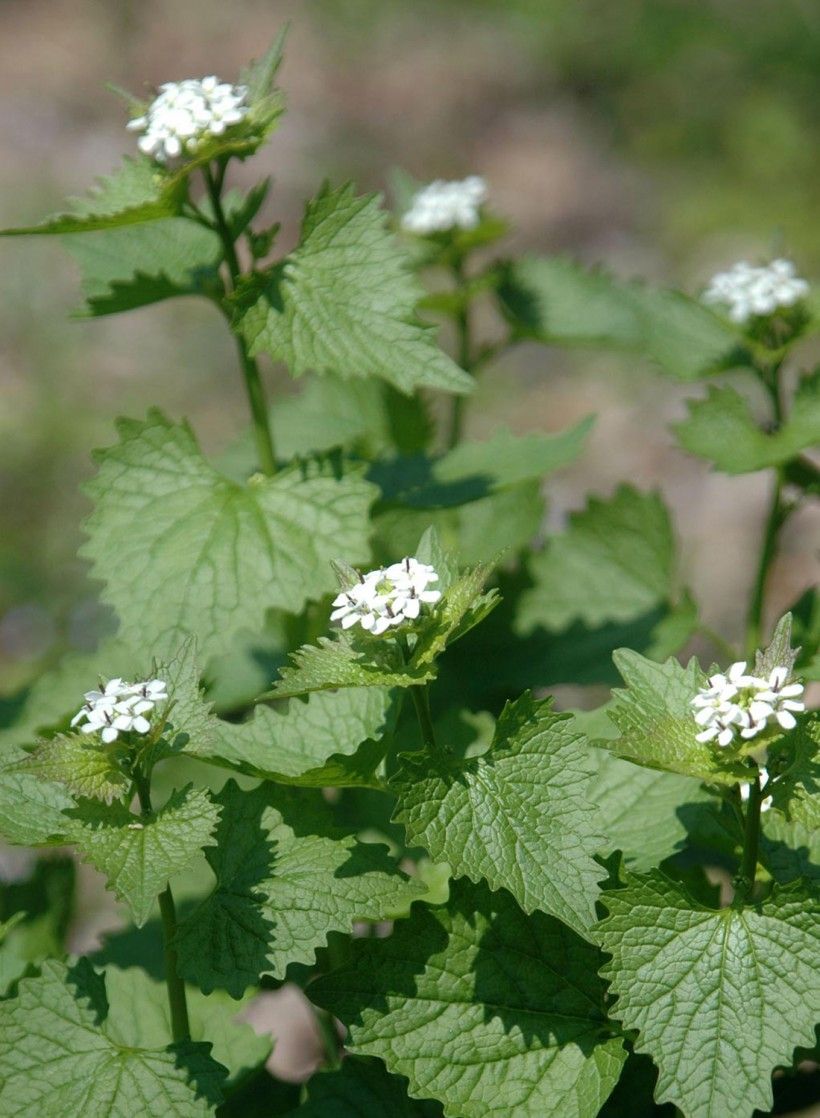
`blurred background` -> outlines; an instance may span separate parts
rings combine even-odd
[[[164,80],[215,73],[230,81],[288,19],[292,27],[281,78],[290,108],[274,141],[241,172],[248,181],[272,173],[276,184],[265,215],[284,220],[281,249],[294,243],[304,200],[324,179],[354,179],[361,189],[384,189],[395,165],[422,180],[482,173],[490,184],[492,209],[510,219],[515,230],[504,250],[559,252],[696,291],[712,272],[738,259],[788,252],[808,279],[820,276],[820,226],[816,219],[820,157],[820,6],[813,0],[413,0],[231,0],[0,0],[0,225],[31,223],[114,167],[132,144],[121,102],[103,88],[110,81],[139,93]],[[78,487],[92,472],[90,449],[111,442],[115,414],[142,415],[150,402],[190,419],[208,451],[225,448],[245,426],[245,407],[230,340],[212,307],[187,299],[101,320],[68,319],[80,303],[75,266],[58,242],[28,239],[0,244],[0,701],[66,648],[92,645],[101,621],[93,588],[75,554],[87,505]],[[700,597],[706,621],[733,638],[738,634],[756,554],[767,484],[766,477],[721,478],[676,449],[668,428],[698,386],[681,386],[623,357],[524,346],[487,373],[471,408],[467,432],[483,437],[501,422],[517,430],[558,430],[589,412],[601,413],[585,459],[549,483],[550,526],[558,527],[589,491],[608,494],[621,479],[662,488],[682,541],[684,576]],[[776,570],[770,608],[781,611],[817,578],[820,517],[809,509],[791,523]],[[296,390],[285,376],[273,373],[277,392]]]

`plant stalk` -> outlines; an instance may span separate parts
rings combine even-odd
[[[457,343],[457,363],[465,372],[472,373],[473,369],[471,337],[471,321],[469,304],[465,301],[456,314],[455,320]],[[460,443],[463,434],[465,398],[462,394],[453,397],[447,441],[448,448],[452,449]],[[465,276],[463,260],[459,257],[453,264],[453,274],[457,291],[463,294],[465,286]]]
[[[402,690],[402,696],[405,690],[409,690],[421,731],[423,745],[433,750],[437,749],[436,737],[430,709],[428,688],[426,684],[419,684]],[[411,654],[405,634],[398,634],[396,639],[403,656],[405,663],[409,663]]]
[[[166,984],[170,1013],[172,1038],[174,1043],[189,1042],[191,1038],[185,985],[178,973],[177,966],[178,962],[176,949],[173,945],[177,930],[176,911],[170,883],[158,897],[163,930],[163,944]],[[152,812],[149,779],[143,775],[135,776],[135,784],[140,805],[143,816],[150,816]]]
[[[428,690],[426,685],[417,685],[409,688],[421,731],[423,744],[433,750],[437,749],[435,733],[430,710]]]
[[[757,871],[762,797],[761,792],[760,774],[756,771],[754,779],[750,785],[750,793],[746,811],[743,853],[738,882],[738,891],[735,897],[741,905],[751,898],[754,888]]]
[[[259,463],[263,472],[272,476],[276,471],[276,460],[266,398],[257,362],[250,354],[244,339],[232,329],[229,310],[223,304],[223,310],[236,343],[253,423],[255,441]],[[210,165],[203,167],[204,178],[213,213],[216,230],[222,243],[224,255],[230,277],[230,294],[235,291],[241,277],[241,269],[234,241],[222,206],[221,195],[221,182],[224,175],[224,169],[220,174],[219,182],[214,176]]]
[[[782,479],[778,470],[774,491],[771,499],[764,529],[763,541],[752,591],[746,626],[746,651],[748,657],[753,657],[756,649],[760,647],[762,634],[762,621],[769,570],[776,551],[777,537],[785,518],[782,502]]]

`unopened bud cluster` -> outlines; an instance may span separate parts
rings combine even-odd
[[[406,231],[422,235],[454,229],[471,229],[478,225],[480,218],[480,207],[486,199],[487,187],[484,179],[478,176],[469,176],[463,180],[453,181],[436,180],[416,193],[409,208],[402,217],[401,225]]]
[[[85,703],[71,721],[71,725],[88,734],[99,732],[103,742],[112,743],[121,733],[134,732],[145,735],[151,728],[150,717],[158,704],[168,699],[167,685],[164,681],[156,679],[130,684],[119,677],[110,680],[99,689],[85,693]]]
[[[246,87],[223,83],[215,76],[162,84],[158,95],[143,115],[128,122],[128,129],[143,133],[138,142],[140,150],[160,162],[186,155],[193,155],[205,139],[223,134],[227,128],[241,121],[249,110],[246,100],[248,91]]]
[[[731,665],[726,674],[714,674],[692,700],[696,723],[703,728],[696,736],[699,742],[717,741],[720,747],[730,746],[738,740],[751,740],[763,733],[770,725],[776,724],[786,731],[796,726],[795,713],[805,711],[805,705],[801,698],[804,688],[800,683],[788,683],[789,669],[784,666],[776,666],[765,679],[746,672],[747,662],[738,662]]]
[[[340,622],[345,630],[356,624],[375,635],[380,635],[389,629],[419,618],[423,604],[432,605],[440,599],[442,591],[428,588],[440,577],[432,566],[409,557],[384,568],[379,568],[359,576],[359,581],[343,591],[334,599],[331,620]]]
[[[704,302],[727,306],[730,319],[741,325],[756,316],[769,316],[781,307],[791,307],[808,294],[809,288],[807,282],[797,276],[794,264],[790,260],[778,259],[765,266],[756,267],[746,262],[738,262],[730,270],[714,275],[703,295]]]

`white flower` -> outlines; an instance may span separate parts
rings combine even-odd
[[[246,87],[223,83],[215,76],[162,84],[158,95],[148,107],[145,114],[128,122],[127,129],[144,133],[137,142],[140,150],[160,162],[195,153],[204,138],[222,135],[227,128],[241,121],[249,110],[246,100],[248,91]]]
[[[780,307],[792,306],[809,293],[809,286],[806,281],[798,277],[793,262],[783,259],[778,259],[766,266],[756,267],[744,262],[737,263],[729,271],[717,274],[711,280],[703,295],[703,300],[708,303],[725,305],[728,309],[730,318],[741,325],[754,316],[766,316],[773,313]]]
[[[438,575],[432,566],[421,563],[414,558],[409,557],[385,568],[379,568],[359,577],[360,581],[337,595],[332,604],[331,620],[340,622],[345,630],[358,623],[366,630],[378,636],[405,621],[418,619],[423,604],[435,604],[441,597],[441,591],[427,588],[430,583],[438,581]]]
[[[422,235],[454,229],[472,229],[479,223],[481,206],[487,198],[487,187],[484,179],[478,176],[469,176],[463,180],[453,181],[436,180],[416,193],[401,220],[402,227],[407,231]]]
[[[77,725],[82,733],[99,733],[103,742],[110,743],[116,740],[120,733],[133,732],[145,735],[151,728],[150,716],[158,703],[168,699],[167,685],[164,681],[156,679],[130,684],[119,677],[110,680],[99,689],[86,692],[84,705],[71,720],[71,726]]]
[[[725,674],[719,673],[710,677],[707,683],[691,701],[695,711],[694,717],[697,725],[704,728],[695,736],[699,742],[717,741],[720,747],[730,746],[736,739],[751,740],[763,732],[774,721],[784,730],[792,729],[796,724],[794,712],[805,711],[805,704],[798,699],[803,693],[803,684],[786,682],[790,671],[784,666],[778,666],[764,679],[747,673],[747,662],[737,662],[731,666]]]

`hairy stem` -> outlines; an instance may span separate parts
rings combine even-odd
[[[470,309],[466,297],[456,316],[455,321],[457,341],[457,362],[462,369],[470,374],[473,370]],[[447,440],[447,444],[450,449],[454,448],[461,440],[463,432],[465,401],[465,397],[457,394],[453,399]],[[453,274],[457,291],[464,296],[465,276],[463,260],[459,257],[453,265]]]
[[[741,904],[749,900],[754,890],[758,860],[762,795],[759,772],[756,772],[750,787],[750,793],[746,811],[742,860],[737,882],[736,900]]]
[[[158,897],[163,930],[163,941],[165,976],[171,1020],[172,1041],[177,1044],[191,1040],[186,993],[183,980],[179,976],[177,970],[177,953],[173,943],[176,935],[177,927],[175,904],[170,884]],[[135,784],[142,814],[149,817],[152,813],[149,779],[143,775],[135,776]]]
[[[276,472],[276,460],[266,398],[257,362],[250,354],[244,339],[232,329],[238,352],[253,423],[255,441],[259,463],[264,473],[271,475]],[[215,228],[220,238],[230,278],[230,292],[234,292],[241,277],[241,269],[234,241],[227,222],[221,200],[221,188],[225,170],[222,166],[216,178],[210,166],[206,165],[202,170],[213,212]],[[223,306],[223,310],[230,326],[230,312]]]

